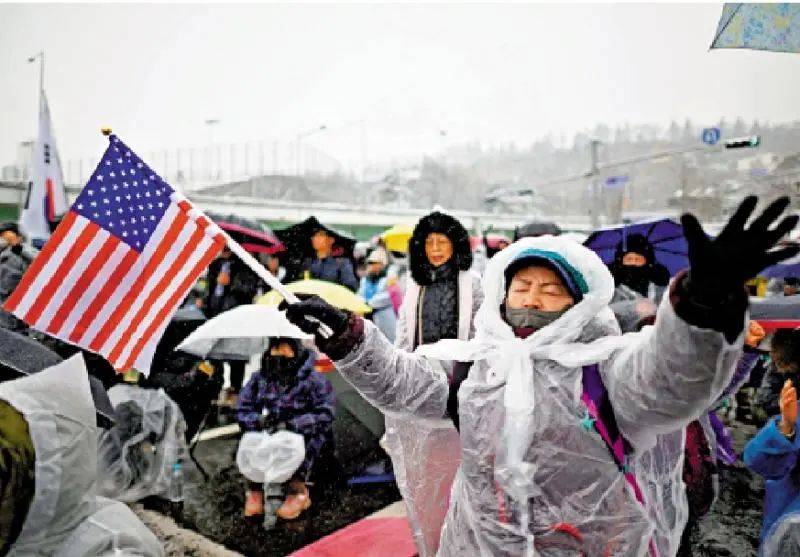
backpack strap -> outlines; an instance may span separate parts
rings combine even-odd
[[[630,444],[620,431],[604,384],[597,364],[583,366],[582,382],[583,388],[581,399],[586,407],[586,414],[581,425],[588,430],[594,430],[599,434],[605,443],[612,457],[629,485],[632,489],[638,502],[644,506],[645,503],[643,493],[634,474],[627,465],[627,457],[633,451]],[[658,556],[653,537],[649,544],[649,554],[653,557]]]
[[[447,404],[447,414],[451,419],[456,429],[460,432],[458,394],[461,384],[466,379],[474,362],[455,362],[452,375],[450,382]]]

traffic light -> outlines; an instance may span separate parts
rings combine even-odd
[[[759,135],[737,138],[726,141],[724,145],[726,149],[751,148],[755,148],[759,146],[761,139]]]

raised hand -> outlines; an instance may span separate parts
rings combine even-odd
[[[757,196],[749,196],[741,204],[720,234],[714,239],[707,238],[695,216],[688,214],[682,215],[681,220],[689,248],[690,278],[693,289],[698,289],[701,293],[712,294],[714,290],[726,293],[743,286],[746,281],[754,277],[765,268],[797,254],[800,248],[796,246],[773,250],[777,243],[798,224],[797,215],[784,217],[776,227],[770,228],[789,205],[789,197],[782,197],[771,204],[752,222],[749,228],[745,227],[757,204]]]
[[[751,320],[749,323],[745,339],[745,345],[755,349],[765,337],[766,333],[764,329],[757,321]]]
[[[781,420],[779,424],[779,429],[784,435],[789,436],[794,433],[798,415],[798,403],[796,390],[791,380],[787,380],[784,385],[780,395],[780,400]]]

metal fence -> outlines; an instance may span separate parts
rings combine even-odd
[[[214,184],[234,182],[267,175],[304,175],[309,174],[328,175],[345,172],[345,166],[338,160],[311,145],[273,141],[249,141],[228,144],[218,143],[201,147],[184,147],[138,152],[144,161],[169,182],[182,185],[188,189]],[[85,184],[100,159],[94,158],[68,159],[61,164],[67,184]]]

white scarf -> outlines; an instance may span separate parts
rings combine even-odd
[[[519,501],[525,501],[529,498],[535,466],[524,458],[533,437],[534,378],[533,359],[552,360],[569,369],[600,362],[631,341],[619,335],[607,336],[588,343],[577,342],[585,327],[596,318],[613,322],[613,314],[608,306],[614,292],[614,280],[608,269],[594,252],[573,241],[557,237],[544,236],[519,240],[489,260],[483,279],[485,298],[475,318],[476,334],[473,340],[443,340],[435,344],[418,347],[416,352],[427,357],[440,360],[473,361],[486,360],[489,366],[486,378],[488,385],[505,384],[504,400],[505,420],[495,463],[496,477],[507,493]],[[582,275],[588,287],[583,299],[554,322],[536,331],[526,339],[517,338],[512,329],[501,317],[500,307],[506,296],[505,269],[523,251],[530,248],[557,253]],[[520,506],[522,525],[526,524],[527,503]],[[529,534],[529,546],[533,539]]]

